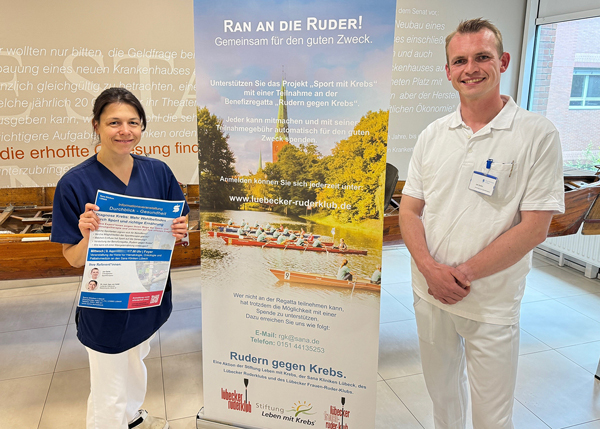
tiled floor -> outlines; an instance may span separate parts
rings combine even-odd
[[[521,324],[521,354],[516,393],[515,424],[517,429],[555,428],[600,429],[600,382],[594,379],[600,353],[600,280],[585,279],[581,273],[536,256],[523,302]],[[73,311],[79,282],[74,279],[69,283],[34,286],[16,283],[14,288],[0,289],[0,428],[41,429],[83,429],[87,395],[89,390],[87,354],[75,337]],[[405,248],[385,248],[383,259],[383,290],[381,296],[379,374],[376,429],[433,429],[431,406],[422,376],[410,285],[409,257]],[[156,337],[147,363],[149,374],[149,388],[145,406],[152,414],[167,417],[173,429],[195,429],[195,415],[202,405],[201,318],[200,293],[197,270],[174,271],[174,313]]]

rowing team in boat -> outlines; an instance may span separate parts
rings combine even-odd
[[[253,228],[243,220],[234,234],[233,220],[231,218],[226,225],[206,222],[210,229],[213,225],[219,227],[220,232],[211,232],[210,235],[223,238],[227,244],[254,245],[265,246],[272,244],[279,247],[312,250],[319,250],[326,251],[324,247],[331,247],[332,251],[342,253],[359,252],[366,255],[366,251],[349,250],[345,240],[341,238],[338,246],[333,246],[333,242],[329,243],[321,242],[319,236],[315,236],[312,232],[307,234],[303,228],[299,231],[291,231],[282,225],[278,229],[268,224],[260,225],[257,221]],[[351,284],[353,288],[359,285],[363,288],[367,285],[381,285],[381,266],[377,266],[370,279],[364,280],[353,280],[354,274],[350,270],[347,259],[343,259],[335,277],[308,273],[286,272],[279,270],[270,270],[281,280],[323,284],[346,287]],[[233,238],[237,235],[237,239]]]
[[[276,240],[277,244],[294,244],[298,246],[310,246],[318,248],[325,246],[332,246],[336,249],[343,250],[349,249],[343,238],[341,238],[338,246],[333,246],[334,243],[326,243],[321,241],[319,235],[315,235],[311,232],[307,233],[302,227],[300,231],[290,230],[282,225],[278,229],[268,223],[263,226],[256,222],[253,228],[243,220],[240,226],[235,230],[232,219],[228,220],[227,227],[218,227],[223,234],[218,234],[223,237],[227,236],[230,237],[233,235],[227,234],[230,230],[235,232],[240,240],[254,236],[256,241],[265,243],[272,240]],[[216,225],[220,225],[216,223],[211,223],[211,226]]]
[[[344,253],[362,255],[367,255],[367,250],[351,249],[346,247],[343,251],[339,246],[328,247],[323,245],[320,247],[315,247],[306,243],[302,245],[296,245],[297,241],[278,244],[275,240],[263,242],[259,242],[254,239],[245,238],[241,239],[234,237],[226,237],[223,233],[219,233],[211,230],[208,235],[215,237],[222,237],[226,244],[231,245],[252,246],[271,249],[271,248],[296,250],[335,253]]]
[[[243,240],[249,240],[261,243],[274,243],[284,245],[292,244],[296,246],[310,246],[316,248],[331,247],[329,248],[338,249],[342,251],[348,250],[348,246],[343,238],[341,238],[339,243],[336,247],[333,242],[320,241],[320,236],[316,236],[312,233],[301,235],[297,235],[293,231],[287,235],[285,235],[276,231],[272,234],[269,234],[265,231],[260,232],[256,235],[240,234],[240,231],[235,233],[221,232],[212,232],[211,235],[216,237],[233,238],[237,238]]]
[[[252,227],[244,222],[243,225],[234,225],[234,224],[205,221],[205,224],[208,229],[218,228],[220,232],[235,233],[239,233],[241,228],[242,235],[258,235],[261,231],[265,231],[267,235],[272,235],[276,233],[288,236],[293,233],[297,236],[302,234],[306,238],[308,238],[308,234],[302,228],[301,231],[288,229],[282,225],[278,228],[276,228],[268,223],[264,226],[259,224],[257,227]],[[314,238],[319,238],[319,235],[313,234]]]
[[[320,236],[312,233],[307,233],[303,228],[299,231],[293,231],[281,225],[278,229],[268,223],[264,226],[256,223],[257,227],[251,227],[243,220],[239,226],[234,226],[233,221],[230,219],[228,223],[204,222],[208,228],[218,227],[219,231],[209,231],[210,236],[223,238],[227,244],[269,247],[276,247],[284,249],[307,250],[340,253],[346,253],[366,255],[367,251],[362,250],[350,249],[343,238],[341,238],[337,247],[334,242],[327,242],[321,241]]]
[[[306,234],[303,228],[297,236],[294,231],[288,232],[286,227],[281,233],[278,229],[269,233],[270,237],[268,236],[266,231],[259,226],[256,232],[256,241],[266,243],[270,241],[275,240],[277,244],[293,244],[297,246],[311,246],[315,248],[321,248],[324,246],[331,246],[335,249],[346,250],[349,248],[342,237],[337,247],[332,245],[335,243],[323,243],[319,238],[314,236],[313,232]],[[239,238],[242,239],[248,237],[248,234],[240,228],[237,233]]]
[[[303,228],[299,231],[290,230],[282,225],[278,229],[268,223],[265,225],[261,225],[256,223],[254,227],[251,227],[242,220],[242,224],[237,228],[238,235],[247,235],[253,233],[257,236],[264,232],[266,234],[273,235],[274,239],[281,235],[287,236],[292,235],[298,236],[307,237],[307,233],[305,232]],[[229,228],[234,227],[228,223]]]

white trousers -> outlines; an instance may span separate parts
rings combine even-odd
[[[89,357],[90,368],[91,390],[88,400],[86,429],[128,429],[128,423],[137,417],[137,413],[144,401],[147,385],[147,371],[143,359],[149,354],[152,337],[135,347],[119,354],[108,354],[95,351],[86,347]]]
[[[470,384],[473,429],[513,429],[512,417],[517,368],[519,341],[519,325],[497,325],[478,322],[457,316],[432,305],[415,295],[415,311],[425,383],[433,402],[435,429],[465,429],[466,423],[468,393],[467,389]]]

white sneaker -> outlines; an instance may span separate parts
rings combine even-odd
[[[169,429],[169,424],[166,420],[162,418],[154,417],[150,416],[146,410],[138,410],[139,417],[132,422],[128,425],[130,429],[134,428],[139,429]]]

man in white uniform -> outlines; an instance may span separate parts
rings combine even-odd
[[[446,39],[447,77],[460,96],[460,105],[456,112],[435,121],[422,132],[414,149],[400,207],[400,221],[403,237],[412,256],[412,280],[415,299],[415,310],[425,382],[434,404],[434,419],[436,429],[465,429],[469,383],[475,429],[513,428],[512,413],[519,344],[519,311],[533,248],[545,240],[552,215],[564,211],[562,158],[558,132],[548,120],[518,107],[510,97],[500,95],[500,77],[509,65],[510,55],[503,51],[501,33],[488,20],[476,19],[464,22]]]

